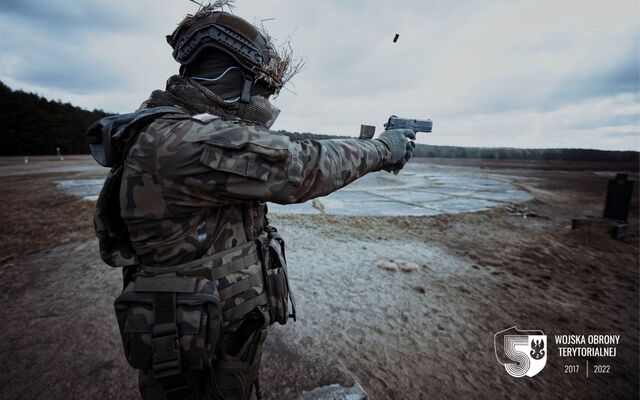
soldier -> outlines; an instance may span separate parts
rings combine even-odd
[[[284,242],[268,222],[266,201],[282,204],[298,203],[328,194],[375,170],[400,171],[412,155],[414,134],[411,130],[388,130],[374,140],[347,139],[294,141],[269,129],[280,112],[267,100],[281,89],[290,71],[289,58],[280,57],[267,37],[247,21],[208,5],[193,15],[188,15],[167,39],[180,66],[180,74],[169,78],[165,91],[155,90],[135,113],[103,118],[91,127],[87,135],[93,155],[100,164],[112,167],[97,204],[95,221],[102,259],[112,266],[123,267],[125,288],[115,305],[126,356],[131,366],[140,369],[139,388],[143,399],[246,399],[261,396],[257,378],[267,327],[276,322],[284,324],[295,311],[286,276]]]

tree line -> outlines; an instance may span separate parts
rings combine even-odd
[[[588,161],[631,162],[640,163],[640,153],[635,151],[614,151],[587,149],[571,149],[565,148],[553,149],[500,148],[478,147],[442,146],[435,145],[417,144],[413,154],[414,157],[447,158],[494,159],[543,160]],[[320,135],[309,133],[289,132],[281,130],[277,132],[287,135],[294,140],[341,138],[349,138],[344,136],[338,136]]]
[[[570,149],[566,148],[550,149],[497,148],[467,147],[445,146],[437,146],[418,144],[415,149],[414,156],[419,157],[458,158],[491,159],[543,160],[584,161],[631,162],[640,163],[640,152],[632,151],[611,151],[588,149]]]
[[[21,155],[54,155],[58,146],[64,154],[89,154],[89,149],[85,137],[85,132],[92,123],[101,118],[110,114],[100,110],[88,111],[67,103],[48,100],[36,94],[13,90],[0,81],[0,148],[0,156]],[[633,151],[609,151],[585,149],[535,149],[438,146],[418,144],[413,155],[417,157],[460,158],[541,160],[640,162],[640,153]],[[319,135],[310,133],[290,132],[281,130],[277,132],[287,135],[294,140],[339,138],[339,136]]]
[[[46,155],[55,154],[58,146],[64,154],[84,154],[89,152],[85,137],[86,130],[92,123],[109,114],[99,110],[88,111],[72,105],[58,101],[51,101],[32,93],[26,93],[22,91],[13,91],[4,83],[0,81],[0,138],[0,155]]]

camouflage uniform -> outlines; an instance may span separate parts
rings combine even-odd
[[[176,265],[210,253],[215,253],[254,239],[263,232],[266,201],[284,204],[297,203],[328,194],[348,184],[367,173],[380,170],[388,159],[389,150],[382,141],[351,139],[291,141],[288,137],[257,126],[244,126],[216,119],[206,122],[181,115],[170,115],[157,119],[141,132],[127,155],[120,194],[122,216],[130,233],[133,248],[143,265]]]
[[[290,300],[293,319],[296,312],[289,289],[283,240],[267,222],[265,201],[283,204],[298,203],[333,192],[371,171],[398,171],[411,156],[414,145],[406,140],[413,132],[384,132],[378,140],[343,139],[293,141],[268,129],[280,113],[268,100],[292,77],[291,58],[280,56],[268,37],[246,21],[209,5],[186,17],[167,39],[180,66],[180,75],[168,78],[166,91],[155,91],[136,113],[104,118],[89,129],[88,138],[93,156],[102,165],[112,167],[97,203],[95,221],[102,259],[112,266],[123,267],[125,288],[114,304],[128,364],[140,371],[140,391],[144,399],[248,399],[253,393],[268,324],[287,322]]]
[[[131,123],[116,134],[123,157],[122,166],[112,169],[97,205],[95,222],[103,259],[111,266],[126,266],[125,283],[130,280],[138,265],[168,267],[209,258],[222,252],[223,257],[211,262],[219,264],[250,256],[246,244],[266,236],[266,201],[282,204],[297,203],[328,194],[373,171],[378,171],[389,162],[390,146],[383,140],[340,139],[291,141],[288,137],[258,126],[248,126],[223,120],[210,114],[191,115],[175,108],[158,116],[152,115],[140,123]],[[183,372],[197,398],[236,398],[248,398],[251,389],[218,386],[230,372],[228,366],[244,362],[250,364],[249,379],[255,378],[268,325],[274,322],[266,303],[262,278],[262,259],[256,257],[240,271],[213,278],[223,301],[222,313],[223,321],[222,338],[219,345],[222,358],[215,362],[211,370]],[[145,399],[165,399],[162,388],[148,370],[140,374],[140,390]],[[109,200],[109,188],[121,180],[118,192],[119,215],[114,215],[113,199]],[[152,318],[143,311],[135,324],[152,325]],[[252,280],[251,288],[239,293],[233,288]],[[205,265],[199,267],[214,269],[217,265]],[[154,112],[153,108],[139,112]]]

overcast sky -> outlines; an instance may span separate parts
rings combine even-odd
[[[272,129],[357,136],[361,123],[376,125],[379,132],[390,114],[434,120],[434,133],[419,135],[419,142],[443,145],[529,147],[534,148],[567,147],[640,150],[640,6],[638,0],[548,0],[462,1],[428,0],[394,1],[335,0],[313,1],[238,0],[234,13],[250,21],[275,18],[264,23],[274,37],[284,41],[289,35],[296,55],[306,58],[308,68],[293,80],[292,93],[285,90],[274,102],[283,111]],[[187,13],[197,11],[197,6],[187,0],[129,0],[107,1],[83,0],[1,0],[0,5],[0,79],[10,86],[91,109],[96,108],[119,113],[134,111],[153,89],[163,88],[167,77],[178,71],[165,37]],[[392,40],[396,33],[401,36],[396,44]]]

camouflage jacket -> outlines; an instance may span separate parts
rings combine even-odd
[[[121,215],[128,229],[132,246],[140,262],[147,265],[174,265],[230,248],[254,239],[264,231],[265,201],[286,204],[302,202],[337,190],[369,172],[380,170],[390,157],[389,149],[382,141],[351,139],[291,141],[288,137],[256,126],[242,126],[206,115],[197,119],[183,114],[170,114],[157,119],[143,129],[126,154],[120,192]]]

